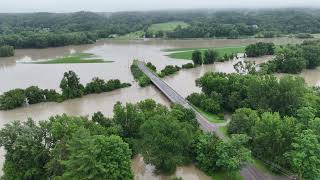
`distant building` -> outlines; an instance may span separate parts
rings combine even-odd
[[[253,28],[258,29],[260,27],[257,25],[252,25]]]
[[[112,34],[107,37],[112,38],[116,38],[120,36],[117,34]]]

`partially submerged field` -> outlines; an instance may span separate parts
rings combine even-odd
[[[71,55],[58,58],[46,61],[33,62],[36,64],[69,64],[86,63],[110,63],[114,61],[105,61],[102,59],[94,58],[96,57],[92,54],[88,53],[76,53],[78,54],[73,54]]]
[[[224,56],[225,54],[229,55],[231,54],[244,53],[245,51],[245,46],[237,46],[233,47],[228,47],[210,48],[191,48],[173,49],[167,49],[163,51],[168,52],[172,52],[167,56],[174,59],[178,59],[191,60],[193,51],[198,50],[202,52],[202,55],[206,50],[211,49],[213,49],[217,51],[218,52],[220,57]]]

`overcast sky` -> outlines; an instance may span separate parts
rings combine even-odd
[[[86,11],[108,12],[123,11],[147,10],[170,9],[179,9],[202,8],[253,8],[258,7],[258,8],[281,7],[320,7],[320,0],[0,0],[0,13],[9,12],[42,12],[46,11],[53,12],[69,12],[85,10]]]

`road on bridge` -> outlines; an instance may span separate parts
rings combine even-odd
[[[203,116],[192,106],[188,103],[188,101],[184,98],[166,83],[160,78],[154,72],[150,71],[148,67],[146,67],[145,63],[140,61],[136,61],[137,65],[142,72],[148,77],[149,77],[152,82],[169,100],[173,103],[179,104],[187,108],[193,109],[196,114],[197,121],[198,121],[202,129],[207,132],[211,132],[216,134],[219,138],[225,141],[227,139],[221,131],[219,131],[219,127],[215,124],[211,123]],[[290,178],[286,177],[276,177],[271,175],[267,175],[258,170],[255,166],[251,165],[248,165],[242,169],[240,173],[245,180],[290,180]]]

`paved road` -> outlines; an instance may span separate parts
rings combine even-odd
[[[138,60],[137,65],[142,72],[151,79],[152,83],[172,102],[194,110],[195,111],[197,120],[204,131],[215,133],[220,139],[225,140],[226,140],[224,134],[219,131],[219,127],[216,125],[211,123],[204,117],[194,108],[189,104],[187,100],[184,98],[161,79],[154,73],[151,71],[146,67],[144,62],[139,61]],[[288,180],[291,178],[281,177],[275,177],[271,175],[268,175],[262,172],[257,169],[252,165],[248,165],[242,169],[240,173],[245,180]]]

